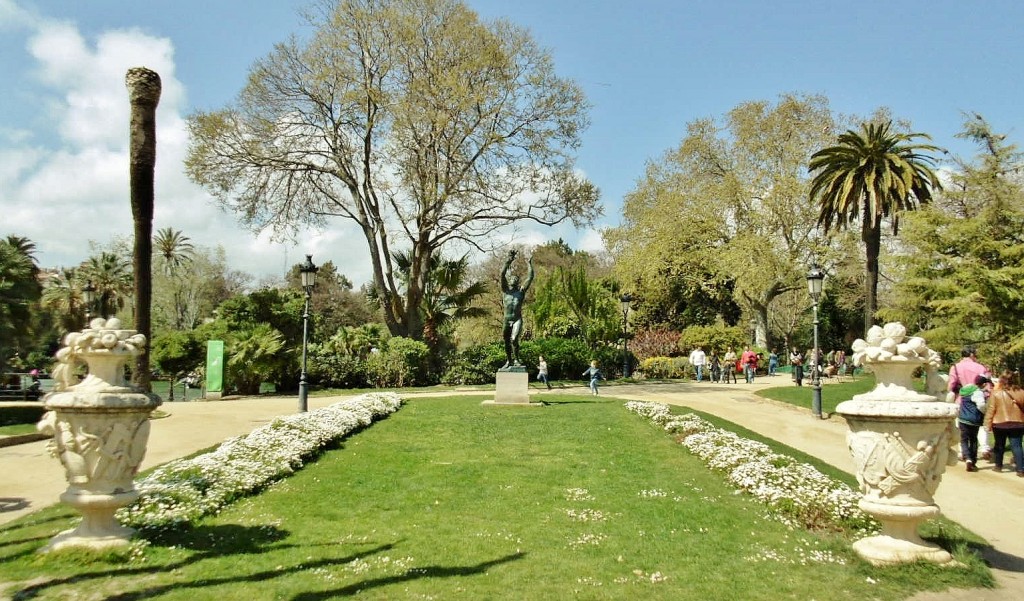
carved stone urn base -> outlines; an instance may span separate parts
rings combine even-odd
[[[83,520],[76,528],[56,536],[43,551],[50,551],[65,547],[104,548],[128,544],[134,531],[119,524],[114,517],[116,510],[135,501],[138,497],[133,481],[145,454],[150,429],[149,415],[162,402],[158,396],[128,383],[124,377],[124,368],[127,361],[143,352],[146,338],[132,330],[122,329],[120,319],[95,318],[84,331],[69,333],[57,355],[58,362],[53,371],[56,382],[55,387],[44,399],[47,412],[37,426],[40,431],[52,435],[47,450],[61,461],[70,487],[59,498],[82,514]],[[84,362],[88,367],[87,377],[76,384],[76,373]]]
[[[848,422],[847,443],[857,470],[857,477],[863,497],[858,506],[881,523],[881,534],[855,542],[853,548],[865,560],[878,566],[922,561],[948,565],[954,559],[948,552],[921,539],[917,531],[920,522],[941,515],[933,497],[946,467],[956,465],[956,455],[951,446],[953,439],[952,423],[958,409],[954,405],[939,401],[935,384],[940,382],[937,371],[942,358],[921,337],[906,337],[906,328],[899,322],[869,328],[865,339],[858,339],[852,344],[854,364],[865,366],[875,373],[877,384],[873,390],[839,404],[835,411]],[[927,374],[929,387],[926,394],[916,392],[913,375],[920,368]]]
[[[859,504],[861,509],[879,519],[882,525],[881,534],[856,541],[852,547],[858,555],[870,563],[877,566],[916,562],[922,560],[938,564],[946,564],[954,561],[952,556],[946,551],[938,546],[921,539],[917,532],[918,524],[925,520],[940,516],[940,509],[934,505],[921,507],[917,506],[901,507],[873,502],[868,499],[862,499]]]
[[[92,494],[68,491],[61,495],[60,500],[73,507],[82,514],[82,520],[76,528],[62,532],[53,538],[41,551],[47,552],[69,547],[100,549],[129,545],[136,530],[118,524],[114,516],[117,509],[133,502],[139,497],[138,492],[132,490],[128,492],[109,494]]]

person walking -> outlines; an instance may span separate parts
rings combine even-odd
[[[768,360],[768,376],[776,376],[777,370],[779,363],[779,357],[774,347],[770,352]]]
[[[697,382],[701,382],[703,378],[703,373],[707,358],[705,353],[702,348],[698,346],[691,353],[689,357],[690,364],[694,367],[696,380]]]
[[[790,362],[792,367],[793,379],[797,386],[802,386],[804,357],[795,346],[790,355]]]
[[[548,390],[551,390],[552,388],[549,381],[548,366],[543,356],[539,356],[538,371],[538,381],[543,382],[546,386]]]
[[[716,351],[712,350],[711,354],[708,360],[710,373],[710,380],[712,383],[719,382],[721,378],[721,362]]]
[[[957,421],[960,432],[961,448],[961,453],[966,464],[966,472],[977,472],[978,452],[978,432],[985,420],[986,398],[983,386],[991,385],[991,381],[987,374],[978,374],[975,379],[975,383],[962,386],[959,390],[959,397],[958,402],[959,408]]]
[[[589,385],[592,395],[598,395],[598,379],[605,379],[604,376],[598,367],[596,360],[592,360],[588,369],[583,374],[583,378],[589,378]]]
[[[1017,476],[1024,478],[1024,447],[1021,442],[1024,438],[1024,390],[1021,386],[1019,374],[1006,370],[999,376],[997,389],[990,394],[985,414],[984,424],[994,435],[993,455],[994,471],[1002,473],[1006,442],[1009,440]]]
[[[741,356],[741,364],[745,373],[746,383],[753,383],[757,365],[757,355],[747,346]]]
[[[737,382],[735,373],[737,360],[737,356],[731,347],[727,347],[727,350],[722,359],[723,363],[722,378],[722,383],[730,383],[730,378],[732,384]]]
[[[974,383],[977,376],[983,374],[991,378],[989,368],[977,361],[976,349],[972,346],[968,345],[963,347],[961,353],[962,359],[950,369],[948,381],[948,390],[952,393],[950,401],[956,399],[962,387]],[[983,426],[977,430],[978,438],[977,444],[979,448],[982,459],[990,460],[992,456],[988,433]],[[966,461],[966,456],[960,458]]]

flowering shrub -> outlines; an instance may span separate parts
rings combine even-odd
[[[393,393],[369,393],[319,409],[278,418],[246,435],[227,440],[214,451],[194,457],[169,462],[135,483],[141,498],[133,504],[118,511],[117,516],[121,523],[135,528],[156,530],[167,529],[192,522],[203,516],[213,514],[234,500],[257,491],[273,481],[293,473],[329,443],[394,412],[401,407],[402,399]]]
[[[667,405],[660,403],[632,401],[626,403],[626,409],[654,422],[678,437],[681,444],[704,461],[711,468],[726,474],[729,482],[766,503],[784,522],[799,524],[809,528],[843,528],[874,530],[879,526],[872,518],[860,510],[857,504],[861,495],[843,483],[827,476],[811,466],[775,452],[765,444],[740,437],[734,433],[718,428],[694,414],[672,415]]]

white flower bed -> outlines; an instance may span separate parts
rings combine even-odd
[[[370,393],[323,408],[278,418],[246,435],[227,440],[214,451],[196,457],[169,462],[134,483],[141,496],[137,502],[117,512],[121,523],[135,528],[162,529],[191,522],[203,516],[213,514],[235,499],[253,493],[273,481],[293,473],[329,443],[396,411],[402,406],[402,400],[396,393]]]
[[[827,476],[811,466],[774,452],[765,444],[743,438],[732,432],[718,428],[694,414],[672,415],[667,405],[661,403],[630,401],[625,405],[628,410],[647,418],[679,437],[681,444],[704,461],[711,468],[726,473],[729,481],[767,504],[782,519],[790,523],[795,520],[804,526],[814,528],[840,527],[876,530],[877,524],[856,506],[861,496],[845,484]]]

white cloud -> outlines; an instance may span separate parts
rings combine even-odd
[[[229,267],[252,274],[257,280],[280,276],[310,253],[318,265],[331,259],[357,286],[372,279],[366,240],[350,220],[333,219],[325,231],[296,231],[293,242],[274,242],[268,233],[257,235],[238,225],[236,217],[217,208],[209,194],[186,178],[183,167],[188,141],[185,114],[188,110],[184,85],[177,79],[173,40],[154,36],[137,29],[109,30],[87,39],[74,23],[35,17],[8,0],[0,0],[0,19],[11,16],[27,31],[24,62],[44,92],[32,99],[34,110],[47,116],[48,130],[23,129],[20,123],[0,130],[0,235],[17,234],[35,241],[41,266],[74,266],[90,255],[90,240],[104,246],[117,237],[131,237],[132,229],[128,179],[128,126],[130,110],[124,79],[127,69],[143,65],[161,74],[162,92],[157,112],[157,152],[154,231],[168,226],[183,232],[194,244],[205,247],[224,246]],[[575,248],[589,250],[601,247],[597,231],[581,233],[567,223],[551,228],[524,222],[494,234],[499,247],[512,243],[534,246],[561,237]],[[41,147],[39,140],[49,140],[50,147]]]
[[[38,17],[32,12],[14,3],[14,0],[0,0],[0,31],[6,31],[30,27],[38,20]]]
[[[307,253],[314,253],[317,264],[331,259],[356,283],[370,279],[368,255],[362,238],[354,228],[333,224],[330,232],[297,233],[298,244],[274,243],[266,234],[257,236],[237,224],[235,218],[216,207],[208,194],[185,177],[182,166],[187,150],[185,90],[175,73],[174,48],[170,39],[151,36],[134,29],[103,32],[93,40],[85,39],[73,23],[35,18],[9,0],[0,0],[0,20],[29,28],[25,62],[46,90],[45,96],[33,99],[37,111],[46,111],[51,129],[45,136],[31,130],[7,128],[0,132],[0,201],[0,235],[17,234],[35,241],[40,264],[47,267],[76,265],[88,256],[90,240],[105,245],[117,237],[131,236],[132,226],[128,179],[128,126],[130,110],[124,79],[128,68],[144,65],[161,75],[162,93],[157,112],[157,148],[154,231],[165,226],[180,230],[196,244],[207,247],[224,245],[229,266],[257,277],[280,276]],[[28,146],[30,140],[55,139],[57,147]]]

